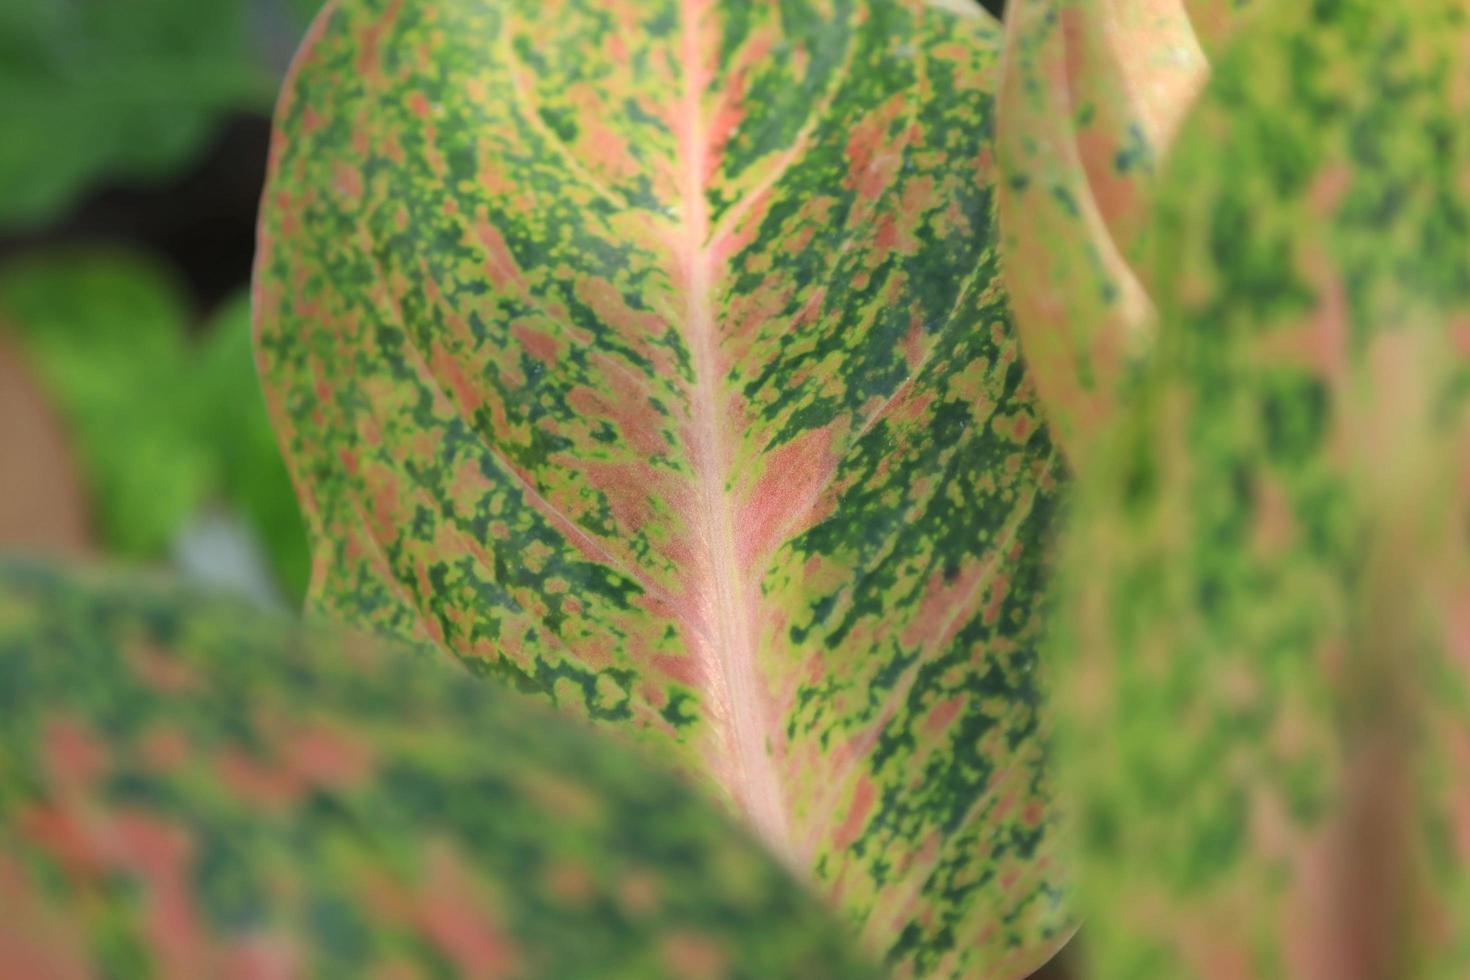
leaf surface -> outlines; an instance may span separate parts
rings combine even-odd
[[[1466,646],[1470,445],[1470,183],[1469,9],[1459,0],[1422,0],[1396,5],[1343,1],[1271,6],[1226,51],[1173,151],[1154,218],[1150,279],[1158,284],[1161,331],[1155,360],[1094,465],[1079,477],[1055,642],[1062,784],[1076,801],[1089,919],[1087,949],[1098,977],[1458,978],[1470,971],[1464,924],[1470,920],[1470,663]]]
[[[1209,74],[1204,44],[1216,43],[1242,20],[1245,3],[1227,0],[1017,0],[1007,8],[1004,74],[999,101],[999,196],[1006,284],[1026,359],[1046,408],[1046,417],[1074,466],[1082,466],[1095,437],[1112,412],[1122,377],[1150,345],[1155,327],[1153,299],[1139,273],[1139,236],[1162,161],[1178,127]],[[1209,35],[1201,38],[1196,24],[1206,25]]]
[[[729,977],[869,977],[874,971],[852,956],[846,934],[744,832],[664,771],[550,710],[413,654],[254,617],[249,608],[118,573],[70,574],[26,563],[0,562],[0,757],[5,765],[0,804],[0,972],[9,977],[450,975],[473,978]]]
[[[419,638],[586,715],[631,729],[707,783],[863,928],[901,973],[1022,975],[1047,955],[1066,931],[1043,773],[1035,656],[1044,545],[1054,509],[1057,465],[1019,360],[995,266],[989,139],[998,32],[990,19],[914,2],[525,2],[349,0],[322,17],[282,102],[256,282],[259,361],[316,545],[312,602],[332,616]]]

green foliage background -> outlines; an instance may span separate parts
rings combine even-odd
[[[40,225],[61,215],[80,192],[104,177],[140,183],[163,179],[190,163],[206,146],[222,113],[242,110],[269,111],[284,55],[317,5],[316,0],[135,0],[124,3],[65,0],[8,0],[0,6],[0,118],[6,122],[0,149],[0,228]]]
[[[321,0],[131,0],[125,3],[60,0],[5,0],[0,12],[0,245],[23,236],[44,244],[8,249],[0,268],[0,330],[11,334],[64,422],[93,507],[92,522],[104,551],[119,557],[160,561],[183,530],[207,508],[222,508],[247,525],[268,557],[276,587],[292,603],[306,588],[308,557],[294,497],[266,418],[252,359],[245,267],[225,273],[241,284],[239,293],[215,308],[202,308],[167,261],[126,241],[75,244],[52,235],[98,187],[152,190],[189,172],[214,143],[226,119],[268,115],[285,65]]]

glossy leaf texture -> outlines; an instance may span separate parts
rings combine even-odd
[[[896,0],[525,2],[349,0],[321,19],[281,105],[257,273],[258,358],[316,544],[314,606],[337,618],[419,638],[584,715],[632,729],[707,783],[850,916],[899,973],[1025,975],[1067,931],[1050,834],[1035,667],[1045,548],[1055,506],[1057,464],[1020,363],[996,272],[989,144],[998,29],[985,15]]]
[[[1246,4],[1232,0],[1015,0],[1008,6],[998,142],[1000,211],[1006,284],[1026,359],[1046,408],[1046,418],[1074,466],[1084,465],[1090,446],[1115,407],[1121,381],[1147,351],[1155,331],[1153,299],[1138,274],[1139,240],[1161,163],[1179,125],[1208,76],[1207,48],[1243,20]],[[1212,33],[1201,39],[1195,23],[1204,23]]]
[[[873,976],[851,953],[846,934],[740,830],[666,773],[555,713],[418,655],[253,618],[247,608],[118,572],[75,574],[11,560],[0,564],[0,844],[0,974],[10,977],[270,977],[455,976],[471,978]]]
[[[1470,137],[1470,9],[1460,0],[1418,0],[1396,5],[1340,0],[1272,6],[1225,53],[1174,149],[1155,214],[1151,276],[1159,285],[1161,332],[1156,356],[1131,404],[1080,482],[1065,556],[1055,644],[1061,785],[1075,801],[1089,919],[1087,948],[1099,977],[1289,978],[1448,978],[1470,976],[1470,552],[1465,532],[1470,516]]]

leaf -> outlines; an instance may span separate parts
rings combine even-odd
[[[41,254],[8,264],[0,273],[0,313],[17,332],[24,355],[62,415],[74,439],[102,542],[113,554],[152,558],[162,553],[173,534],[201,505],[209,489],[209,459],[192,430],[183,328],[186,314],[172,283],[161,268],[147,260],[114,250]]]
[[[845,937],[754,843],[663,771],[534,704],[403,652],[295,629],[289,622],[249,617],[249,609],[126,574],[66,574],[26,563],[0,562],[0,751],[5,781],[0,786],[0,971],[9,976],[310,976],[453,975],[467,977],[868,977],[873,972],[844,952]]]
[[[1049,421],[1073,466],[1083,466],[1103,422],[1111,416],[1123,375],[1148,349],[1155,327],[1152,297],[1137,272],[1139,235],[1161,159],[1209,71],[1194,22],[1206,22],[1212,43],[1243,20],[1244,0],[1014,0],[1007,9],[1005,70],[999,104],[999,199],[1006,282],[1019,336]]]
[[[1470,448],[1470,279],[1464,272],[1470,249],[1470,130],[1463,124],[1470,101],[1470,17],[1459,0],[1420,0],[1396,5],[1343,0],[1271,6],[1227,50],[1175,147],[1155,211],[1149,279],[1157,284],[1163,333],[1134,403],[1079,481],[1054,643],[1062,784],[1075,800],[1090,916],[1087,949],[1098,977],[1452,978],[1470,974],[1464,924],[1470,920],[1470,767],[1470,684],[1466,640]]]
[[[213,451],[215,463],[214,486],[221,499],[241,512],[266,549],[278,581],[286,593],[299,600],[306,592],[311,557],[298,505],[266,409],[255,367],[248,296],[242,295],[229,302],[205,328],[197,355],[196,382],[198,420],[201,434]]]
[[[1055,506],[1057,462],[1036,414],[996,276],[988,143],[998,31],[988,17],[887,0],[716,5],[705,0],[592,3],[349,0],[320,19],[281,104],[256,277],[259,363],[314,542],[313,607],[340,619],[418,638],[585,716],[631,729],[714,790],[853,921],[899,974],[1021,976],[1047,957],[1069,930],[1043,772],[1036,652],[1045,545]]]
[[[37,253],[0,268],[0,314],[15,325],[13,331],[49,396],[64,417],[78,451],[103,545],[111,555],[152,560],[161,557],[208,503],[240,511],[268,549],[277,576],[289,595],[304,595],[309,562],[302,523],[261,394],[253,357],[248,307],[243,296],[204,326],[196,343],[189,343],[187,315],[175,284],[162,268],[142,256],[114,250],[86,249]]]

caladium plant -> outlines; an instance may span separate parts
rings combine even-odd
[[[661,750],[743,816],[777,855],[829,897],[898,974],[1020,976],[1044,960],[1069,932],[1045,775],[1036,650],[1059,468],[1010,327],[997,267],[991,139],[999,28],[978,9],[901,0],[716,3],[711,0],[339,0],[319,19],[282,97],[255,282],[259,365],[316,546],[311,604],[332,616],[419,640]]]
[[[1144,280],[1159,309],[1158,349],[1079,482],[1055,641],[1060,756],[1075,809],[1091,911],[1087,947],[1099,976],[1442,978],[1470,976],[1470,650],[1466,602],[1470,592],[1470,401],[1470,9],[1460,0],[1272,4],[1218,60],[1213,79],[1174,146],[1154,214]]]
[[[469,978],[736,977],[869,977],[877,974],[853,953],[847,936],[753,841],[669,774],[547,709],[410,653],[256,617],[252,609],[122,573],[71,573],[9,560],[0,565],[0,970],[14,978],[126,977],[130,978],[448,976]]]

